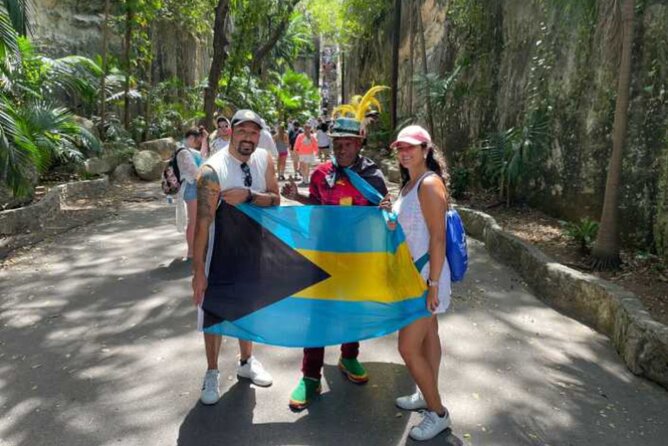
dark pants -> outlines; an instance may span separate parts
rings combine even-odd
[[[324,357],[325,347],[316,347],[314,348],[304,348],[304,352],[302,370],[304,377],[307,377],[320,380],[321,376],[321,372],[324,362]],[[343,358],[350,359],[357,358],[359,351],[359,342],[354,342],[352,343],[346,343],[341,345],[341,354]]]

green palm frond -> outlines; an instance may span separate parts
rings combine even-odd
[[[57,159],[61,161],[80,161],[83,157],[81,147],[94,151],[99,151],[100,143],[94,136],[84,129],[73,119],[73,115],[65,108],[56,106],[44,101],[38,101],[22,109],[19,115],[36,146],[48,157]]]
[[[88,58],[80,56],[69,56],[59,59],[53,59],[46,57],[40,57],[43,90],[49,93],[61,91],[74,95],[94,100],[98,91],[98,79],[102,74],[102,70],[95,62]]]
[[[114,93],[107,98],[107,101],[111,102],[123,99],[125,96],[125,92],[123,91],[122,91]],[[131,99],[140,99],[143,97],[142,96],[141,92],[135,89],[130,89],[128,92],[128,97]]]
[[[36,145],[32,140],[26,125],[20,118],[15,107],[4,97],[0,97],[0,180],[9,186],[17,197],[24,196],[29,193],[31,185],[30,178],[35,171],[41,171],[47,166],[48,158]]]
[[[307,52],[313,50],[313,35],[310,23],[303,13],[296,11],[291,15],[289,24],[286,30],[274,47],[270,53],[270,59],[278,66],[287,66],[292,68],[299,55]]]
[[[2,0],[2,7],[5,11],[12,26],[17,33],[25,37],[31,29],[31,24],[29,19],[34,13],[31,2],[28,0]]]
[[[11,20],[5,8],[0,5],[0,60],[4,60],[9,57],[18,57],[19,52],[18,43],[18,34],[12,25]]]
[[[527,115],[522,128],[513,128],[492,134],[484,143],[480,151],[481,162],[483,173],[488,179],[499,184],[499,190],[502,196],[506,193],[506,198],[520,182],[531,177],[535,170],[533,167],[542,162],[547,152],[551,140],[550,125],[548,110],[534,110]]]

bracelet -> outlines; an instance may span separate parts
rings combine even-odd
[[[253,194],[251,190],[252,189],[248,189],[248,195],[245,201],[245,203],[251,203],[253,200]]]
[[[427,279],[427,283],[428,287],[438,287],[439,285],[438,280]]]

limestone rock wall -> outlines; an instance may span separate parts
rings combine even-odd
[[[444,106],[434,113],[437,142],[445,148],[451,164],[475,169],[477,161],[469,149],[493,132],[520,126],[533,109],[542,105],[549,109],[549,126],[552,138],[543,163],[520,192],[530,203],[560,218],[576,220],[585,215],[599,220],[612,141],[618,59],[611,10],[614,0],[566,0],[558,2],[543,0],[491,0],[483,2],[471,0],[403,0],[402,7],[400,66],[399,114],[426,124],[424,103],[413,79],[423,71],[417,16],[421,14],[425,37],[428,73],[445,77],[460,66],[461,72]],[[631,101],[627,143],[625,149],[621,208],[624,238],[627,244],[668,254],[668,206],[666,202],[668,177],[668,3],[662,0],[638,2],[635,19]],[[347,51],[344,76],[346,92],[362,91],[374,83],[389,83],[393,29],[390,11],[374,40],[359,43]]]
[[[33,32],[32,38],[35,45],[39,50],[52,57],[60,57],[72,54],[94,57],[102,53],[102,26],[104,10],[104,0],[33,0],[34,7]],[[210,60],[208,39],[199,38],[187,30],[181,29],[175,23],[159,18],[152,25],[151,37],[153,44],[154,55],[153,72],[155,82],[168,79],[176,76],[187,85],[194,85],[208,74]],[[117,31],[111,31],[109,51],[117,57],[122,56],[122,35]],[[112,2],[113,8],[118,8],[118,2]]]

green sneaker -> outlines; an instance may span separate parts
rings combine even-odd
[[[300,381],[298,385],[293,391],[290,398],[289,407],[293,410],[299,411],[304,409],[312,402],[313,398],[321,393],[321,385],[320,380],[316,380],[311,378],[303,377]]]
[[[339,361],[338,366],[342,373],[346,374],[347,379],[354,383],[359,384],[365,384],[369,380],[366,370],[362,364],[355,358],[350,359],[341,357]]]

